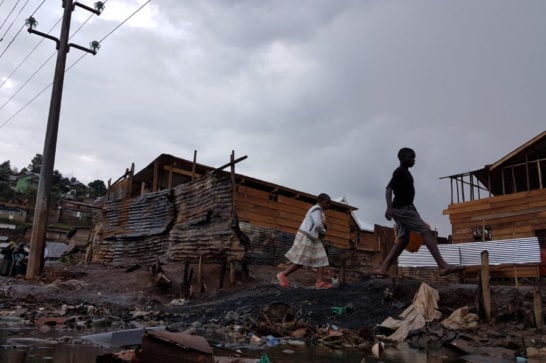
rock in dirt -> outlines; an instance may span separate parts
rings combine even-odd
[[[307,328],[301,328],[292,332],[291,337],[299,339],[304,338],[307,334]]]
[[[50,288],[54,289],[63,290],[74,291],[78,291],[88,286],[86,282],[74,279],[73,279],[66,281],[56,280],[47,286]]]

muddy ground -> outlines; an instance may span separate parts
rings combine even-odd
[[[38,326],[41,318],[78,316],[77,325],[102,326],[109,331],[134,327],[164,325],[170,329],[203,334],[208,338],[233,343],[248,343],[250,335],[262,336],[270,335],[281,337],[303,327],[308,331],[299,339],[311,341],[314,334],[347,329],[355,333],[351,340],[372,345],[377,340],[376,335],[384,332],[374,328],[389,316],[396,317],[410,304],[422,281],[406,279],[371,279],[365,276],[349,276],[347,285],[331,289],[319,290],[307,287],[313,285],[314,271],[298,271],[291,282],[293,286],[287,289],[278,287],[273,278],[281,267],[251,267],[251,279],[242,278],[232,286],[227,279],[223,290],[218,289],[219,268],[214,266],[206,269],[204,282],[206,287],[204,292],[194,292],[191,299],[182,302],[177,287],[183,273],[180,266],[166,265],[162,267],[173,284],[170,290],[159,287],[152,278],[150,269],[142,267],[126,272],[128,266],[115,267],[102,265],[72,266],[57,264],[47,267],[47,279],[30,282],[20,278],[0,278],[0,315],[19,317],[29,324]],[[413,332],[408,339],[409,344],[420,349],[449,347],[463,354],[483,354],[501,358],[525,355],[529,347],[539,349],[546,345],[543,332],[534,327],[531,286],[518,289],[506,286],[495,288],[493,295],[495,320],[490,324],[482,324],[475,331],[453,332],[441,329],[436,322],[417,332]],[[445,318],[458,307],[467,306],[474,312],[480,314],[479,291],[476,285],[435,285],[440,294],[439,309]],[[292,323],[289,329],[275,329],[279,322],[270,322],[274,317],[268,309],[271,305],[285,307],[284,313]],[[333,312],[332,307],[342,308],[340,314]],[[263,318],[264,310],[270,318]]]

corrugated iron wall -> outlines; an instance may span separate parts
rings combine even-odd
[[[540,263],[540,250],[537,237],[530,238],[513,239],[483,242],[462,243],[441,245],[438,246],[445,261],[451,264],[469,266],[476,266],[481,264],[481,252],[485,250],[489,251],[489,265]],[[413,267],[436,266],[436,262],[431,255],[426,246],[421,246],[418,252],[413,253],[405,251],[399,256],[398,263],[400,267]]]
[[[178,186],[174,190],[174,200],[177,216],[175,224],[170,232],[169,239],[170,245],[168,257],[174,260],[183,260],[189,258],[197,258],[201,255],[211,258],[226,256],[230,260],[242,260],[244,251],[232,228],[232,208],[233,194],[231,182],[228,178],[215,175],[206,177],[200,178]]]
[[[173,189],[151,193],[131,199],[125,199],[107,202],[104,208],[103,227],[99,233],[99,241],[94,243],[94,261],[107,261],[120,264],[133,262],[144,263],[152,262],[158,257],[164,256],[173,260],[197,259],[201,254],[209,259],[221,259],[242,260],[244,251],[232,229],[232,188],[230,179],[213,174],[178,186]]]
[[[240,223],[240,228],[249,238],[251,242],[252,250],[246,253],[246,261],[250,264],[276,265],[288,262],[284,255],[291,247],[295,237],[295,234],[282,231],[278,229],[256,226],[249,223]],[[356,271],[366,273],[381,263],[382,257],[381,252],[364,251],[355,249],[341,249],[326,241],[325,246],[331,266],[338,267],[345,265],[347,271]]]
[[[175,217],[175,209],[171,195],[171,189],[148,194],[131,199],[124,199],[107,202],[103,210],[103,239],[116,238],[130,238],[151,236],[165,233]]]

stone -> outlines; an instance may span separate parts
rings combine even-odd
[[[526,351],[528,359],[529,358],[537,357],[539,354],[539,350],[536,348],[532,347],[528,347]]]
[[[297,338],[300,339],[306,336],[307,332],[307,329],[305,328],[301,328],[292,332],[291,337]]]

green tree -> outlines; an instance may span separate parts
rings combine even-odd
[[[96,198],[105,195],[107,191],[106,185],[105,185],[104,181],[98,179],[93,181],[88,184],[88,189],[89,187],[91,197]]]
[[[11,165],[9,159],[1,164],[0,165],[0,181],[8,181],[9,179],[10,174],[11,176],[12,170]]]
[[[8,201],[16,197],[16,193],[15,192],[6,182],[0,182],[0,200],[3,201]]]
[[[30,172],[39,173],[40,173],[42,165],[42,154],[37,153],[32,159],[30,165],[29,163],[28,169]]]

